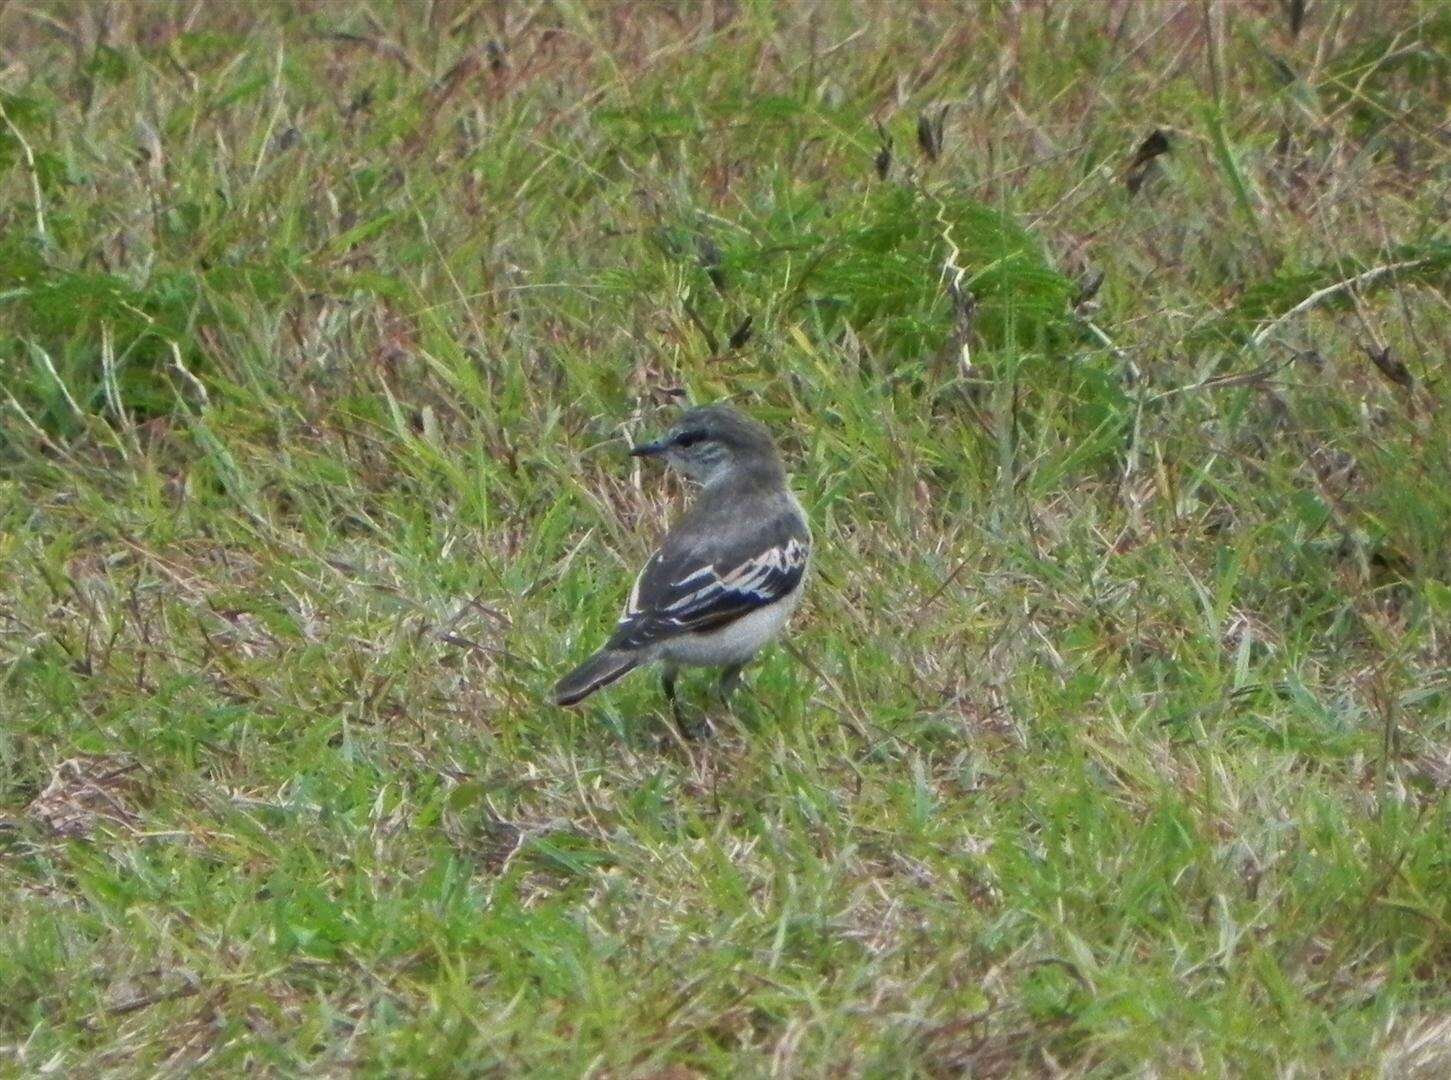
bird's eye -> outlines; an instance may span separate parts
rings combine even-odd
[[[701,433],[695,432],[686,432],[677,436],[674,441],[678,446],[685,447],[691,446],[701,441],[704,437]]]

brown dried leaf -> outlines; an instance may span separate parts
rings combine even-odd
[[[1392,356],[1389,348],[1377,348],[1365,347],[1364,350],[1368,358],[1387,379],[1407,390],[1413,389],[1415,384],[1414,377],[1402,361]]]
[[[100,822],[109,822],[131,829],[139,818],[126,804],[125,799],[134,794],[136,787],[132,774],[140,767],[136,763],[101,755],[85,755],[65,760],[56,767],[50,783],[26,808],[26,815],[45,826],[56,836],[72,838],[89,836]]]

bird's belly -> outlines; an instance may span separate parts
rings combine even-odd
[[[689,666],[726,666],[746,662],[779,634],[799,602],[802,590],[799,586],[792,593],[768,607],[755,610],[718,630],[703,633],[687,634],[670,640],[661,648],[660,657],[668,663]]]

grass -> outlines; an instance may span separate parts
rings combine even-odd
[[[1446,425],[1449,10],[1438,3],[1316,4],[1223,3],[597,7],[561,1],[521,4],[0,5],[0,1068],[11,1074],[720,1075],[1441,1076],[1451,1067],[1451,651],[1451,426]],[[624,434],[654,431],[681,397],[736,400],[779,431],[818,539],[817,566],[793,641],[755,666],[742,707],[709,742],[676,743],[654,682],[636,676],[569,714],[546,704],[551,680],[598,642],[683,491],[621,455]],[[1158,128],[1170,150],[1144,165],[1133,155]]]

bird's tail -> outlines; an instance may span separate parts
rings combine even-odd
[[[560,706],[570,706],[579,702],[597,690],[615,681],[635,668],[641,662],[637,655],[628,651],[605,648],[596,653],[557,683],[553,693],[554,703]]]

